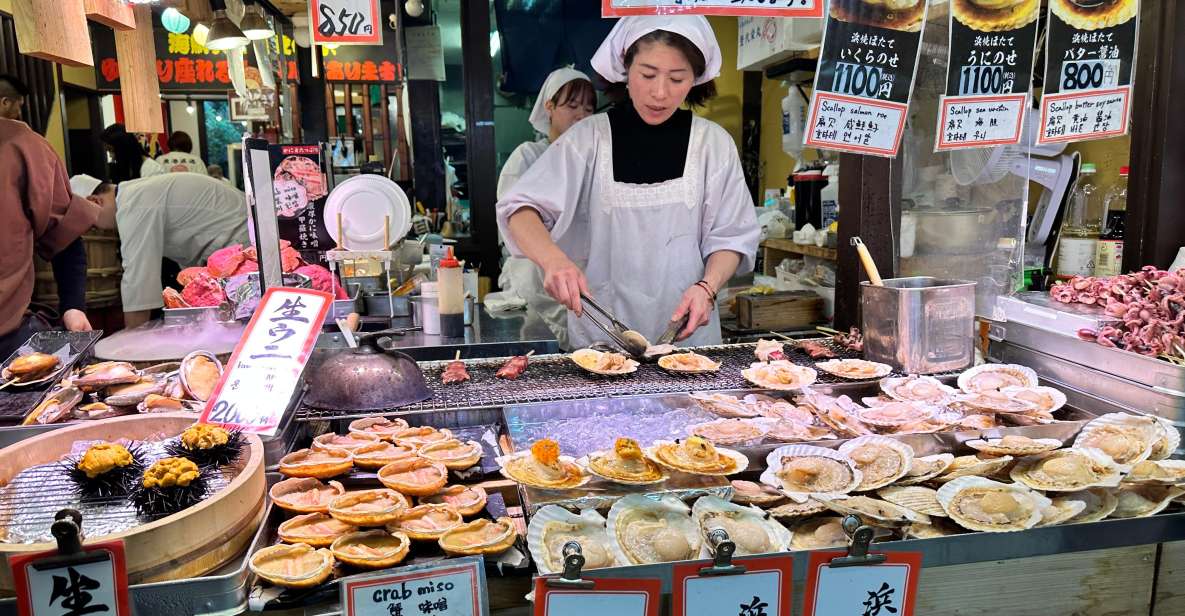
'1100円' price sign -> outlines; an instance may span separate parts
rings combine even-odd
[[[1049,0],[1049,6],[1045,77],[1038,138],[1038,144],[1079,141],[1111,137],[1126,134],[1129,127],[1130,103],[1134,75],[1133,68],[1137,46],[1140,2],[1136,0],[1116,0],[1087,7],[1074,0]]]
[[[204,408],[200,421],[264,435],[274,435],[296,389],[333,299],[331,294],[313,290],[273,287],[264,294],[211,397]]]
[[[839,567],[830,566],[834,558],[846,556],[846,552],[815,552],[810,555],[804,598],[803,616],[827,616],[842,615],[865,616],[912,616],[916,602],[917,584],[923,557],[920,552],[886,552],[886,561],[880,564]]]
[[[941,97],[935,147],[936,151],[1015,144],[1021,140],[1032,78],[1040,3],[1034,2],[991,9],[964,2],[952,2],[950,8],[947,83],[945,95]]]
[[[109,616],[131,616],[127,582],[125,550],[122,539],[87,545],[81,553],[62,558],[56,550],[11,556],[9,564],[12,571],[19,613],[26,616],[67,616],[86,615]]]
[[[907,8],[897,11],[886,11],[883,7],[863,2],[833,2],[825,24],[823,41],[809,109],[804,144],[815,148],[892,157],[897,154],[904,128],[919,55],[928,2],[920,0]]]
[[[377,574],[366,574],[344,578],[339,582],[343,616],[486,616],[489,612],[484,565],[484,561],[480,556],[446,560],[431,564],[410,566],[393,569]]]

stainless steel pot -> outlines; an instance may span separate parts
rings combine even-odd
[[[305,404],[314,408],[356,411],[384,411],[427,400],[432,396],[421,370],[411,357],[401,352],[385,350],[379,346],[380,339],[400,332],[387,330],[358,335],[359,346],[353,349],[315,350],[305,374],[309,390],[305,397]]]

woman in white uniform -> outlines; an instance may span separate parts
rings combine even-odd
[[[721,342],[715,295],[734,273],[753,269],[760,231],[733,139],[719,126],[680,107],[701,105],[716,93],[712,80],[718,75],[722,56],[709,24],[701,16],[624,17],[616,25],[591,61],[595,69],[612,84],[623,84],[629,97],[609,111],[580,122],[556,141],[498,203],[498,222],[512,254],[527,257],[543,270],[545,291],[568,309],[569,345],[579,348],[606,337],[590,322],[582,319],[581,292],[591,296],[652,341],[672,322],[688,314],[688,326],[678,335],[694,346]]]
[[[512,153],[503,166],[497,190],[499,199],[508,194],[517,181],[540,157],[546,149],[573,125],[594,113],[596,104],[596,92],[587,75],[571,68],[561,68],[550,73],[543,84],[529,118],[532,127],[543,136],[538,140],[521,143]],[[504,291],[509,290],[527,302],[528,320],[539,318],[550,328],[562,347],[567,345],[566,309],[544,291],[542,270],[527,258],[511,255],[504,262],[499,284]]]

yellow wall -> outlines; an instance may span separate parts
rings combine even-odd
[[[702,116],[720,124],[733,138],[739,148],[741,147],[742,131],[743,73],[737,70],[737,50],[738,32],[737,17],[708,17],[712,26],[722,53],[721,73],[716,80],[717,96],[697,112]]]
[[[1119,167],[1130,164],[1130,135],[1109,139],[1083,142],[1070,144],[1066,151],[1067,154],[1074,151],[1079,152],[1083,163],[1095,163],[1097,170],[1094,182],[1104,193],[1117,183],[1119,176]],[[1134,117],[1132,121],[1139,121]]]

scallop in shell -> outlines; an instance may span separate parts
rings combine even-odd
[[[895,528],[907,526],[916,523],[930,523],[930,518],[926,515],[883,500],[861,495],[822,500],[830,510],[843,515],[856,515],[865,525]]]
[[[785,551],[789,549],[791,534],[786,528],[771,519],[757,507],[737,505],[714,496],[703,496],[696,501],[692,509],[692,516],[698,525],[705,547],[709,547],[706,540],[710,532],[717,528],[722,528],[736,547],[736,556],[744,556]]]
[[[790,420],[778,420],[770,425],[765,435],[766,439],[777,442],[819,441],[817,440],[835,439],[836,437],[831,431],[823,427]]]
[[[619,376],[635,372],[638,368],[638,362],[618,353],[598,351],[594,349],[580,349],[571,354],[570,359],[581,368],[592,373],[605,376]]]
[[[688,560],[694,558],[700,553],[701,541],[697,526],[690,516],[690,509],[680,500],[671,496],[665,496],[655,500],[642,495],[632,494],[619,499],[610,509],[607,524],[608,533],[618,562],[637,565]]]
[[[1128,518],[1147,517],[1161,512],[1176,498],[1185,493],[1185,488],[1169,486],[1125,484],[1116,489],[1115,494],[1118,502],[1116,509],[1111,513],[1110,518]]]
[[[1086,490],[1063,494],[1062,498],[1081,501],[1085,503],[1085,508],[1081,512],[1065,522],[1066,524],[1087,523],[1100,521],[1110,516],[1118,506],[1118,500],[1113,491],[1106,488],[1091,488]]]
[[[903,377],[886,377],[879,382],[882,391],[892,399],[908,402],[921,402],[936,405],[945,405],[952,400],[956,390],[944,384],[934,377],[921,375],[911,375]]]
[[[1119,469],[1107,455],[1098,449],[1088,448],[1068,448],[1022,458],[1010,472],[1010,477],[1015,481],[1036,490],[1066,492],[1076,491],[1092,487],[1112,487],[1118,485],[1121,477]]]
[[[779,489],[796,502],[804,502],[809,498],[821,499],[838,497],[854,490],[861,484],[862,475],[855,462],[847,456],[832,449],[803,445],[788,445],[776,449],[767,456],[767,468],[760,477],[761,482]]]
[[[930,524],[922,524],[918,523],[912,524],[904,529],[904,534],[906,539],[929,539],[947,537],[957,535],[961,533],[962,529],[952,522],[943,518],[932,518]]]
[[[766,507],[780,503],[786,500],[785,496],[775,488],[759,483],[748,481],[734,480],[730,482],[732,489],[732,502],[744,505],[753,505]]]
[[[1001,389],[1002,393],[1014,399],[1021,400],[1033,404],[1041,411],[1045,413],[1052,413],[1062,408],[1066,404],[1067,399],[1064,393],[1054,388],[1045,386],[1025,387],[1018,387],[1014,386]]]
[[[1023,387],[1037,387],[1039,383],[1036,373],[1028,367],[1012,364],[995,364],[989,363],[973,367],[960,374],[957,381],[959,388],[967,393],[977,393],[1000,390],[1006,387],[1018,386]]]
[[[685,352],[665,355],[658,360],[659,367],[666,371],[678,374],[704,374],[718,372],[722,364],[707,357],[693,352]]]
[[[908,486],[926,482],[942,474],[953,462],[954,458],[953,454],[945,453],[915,458],[910,468],[904,476],[897,481],[897,485]]]
[[[843,547],[848,545],[849,538],[842,525],[842,518],[834,515],[807,519],[794,527],[791,546],[795,550],[812,550],[833,547]]]
[[[833,359],[815,363],[816,368],[829,374],[842,378],[854,380],[881,378],[891,374],[893,368],[886,364],[859,359]]]
[[[767,363],[753,363],[750,368],[742,370],[742,376],[751,383],[761,388],[784,391],[792,391],[799,390],[812,384],[817,380],[817,372],[813,369],[795,364],[785,360],[780,360]]]
[[[946,517],[946,514],[937,500],[937,493],[934,489],[921,486],[888,486],[877,491],[877,495],[882,499],[888,502],[925,515],[931,516]]]
[[[577,461],[577,464],[603,479],[627,485],[647,485],[665,481],[669,476],[662,467],[646,457],[636,440],[622,437],[616,440],[612,450],[593,452]]]
[[[1038,408],[1034,403],[1011,397],[999,391],[992,390],[988,391],[957,395],[953,407],[965,410],[967,414],[980,413],[986,414],[1003,413],[1024,415],[1038,413]]]
[[[1163,434],[1160,424],[1153,417],[1123,413],[1109,413],[1093,419],[1084,426],[1074,441],[1073,447],[1091,447],[1099,449],[1112,458],[1123,471],[1138,463],[1149,458],[1156,443]]]
[[[913,423],[926,421],[935,416],[937,409],[933,407],[911,402],[892,401],[859,410],[858,415],[861,421],[867,424],[879,427],[894,428]]]
[[[545,489],[570,489],[578,487],[588,481],[588,476],[571,456],[561,456],[558,443],[550,439],[542,439],[532,444],[531,449],[496,458],[504,476],[524,485]]]
[[[541,575],[560,573],[564,567],[563,546],[572,540],[580,544],[585,569],[596,569],[618,565],[606,528],[606,519],[593,509],[584,509],[578,516],[557,505],[548,505],[541,508],[532,516],[527,532],[528,547]]]
[[[1063,444],[1061,440],[1052,438],[1034,439],[1021,435],[1006,435],[999,438],[989,438],[972,440],[964,443],[969,447],[983,453],[993,455],[1007,455],[1018,456],[1033,455],[1050,451],[1060,448]]]
[[[212,395],[215,388],[223,373],[223,366],[219,359],[212,353],[205,351],[194,351],[185,356],[180,363],[179,373],[182,386],[189,397],[198,401],[207,401]]]
[[[751,407],[735,396],[717,393],[692,393],[688,396],[702,409],[724,418],[742,418],[757,417],[762,414],[755,408]]]
[[[1123,479],[1124,483],[1134,484],[1177,485],[1185,483],[1185,460],[1146,460],[1136,464]]]
[[[942,486],[937,492],[938,501],[950,518],[961,526],[970,530],[993,532],[1019,531],[1031,528],[1041,521],[1043,511],[1052,504],[1049,499],[1021,485],[1001,483],[984,478],[967,476],[955,479]]]
[[[1150,455],[1150,459],[1155,460],[1163,460],[1168,458],[1180,447],[1181,441],[1181,433],[1170,420],[1154,415],[1152,417],[1159,423],[1162,431],[1161,437],[1154,443],[1152,451]]]
[[[800,423],[809,424],[814,423],[814,414],[808,409],[797,406],[788,401],[771,397],[761,394],[749,394],[744,397],[743,401],[747,406],[755,407],[757,412],[762,416],[771,418],[795,421]]]
[[[753,419],[721,419],[688,427],[688,434],[702,437],[718,445],[735,445],[760,441],[768,431],[770,427],[776,420],[765,418],[757,418]]]
[[[748,458],[739,452],[730,449],[718,448],[710,441],[702,437],[693,435],[680,442],[664,441],[657,441],[645,451],[647,457],[661,466],[691,474],[723,476],[741,472],[748,466]]]
[[[801,503],[791,501],[771,508],[767,510],[770,515],[777,519],[787,519],[791,520],[809,517],[822,512],[827,511],[827,506],[823,503],[814,499],[807,499],[805,502]]]
[[[988,477],[1007,469],[1015,459],[1011,456],[1003,456],[985,459],[973,455],[956,457],[943,473],[933,478],[934,482],[945,483],[963,477]]]
[[[1064,495],[1059,496],[1055,496],[1051,498],[1051,505],[1042,511],[1042,519],[1037,526],[1042,527],[1062,524],[1073,518],[1081,513],[1086,509],[1087,505],[1085,501],[1074,499]]]
[[[894,439],[881,436],[864,436],[846,442],[839,448],[839,452],[854,461],[863,478],[855,491],[870,491],[889,485],[905,475],[912,464],[914,453],[910,446]]]

